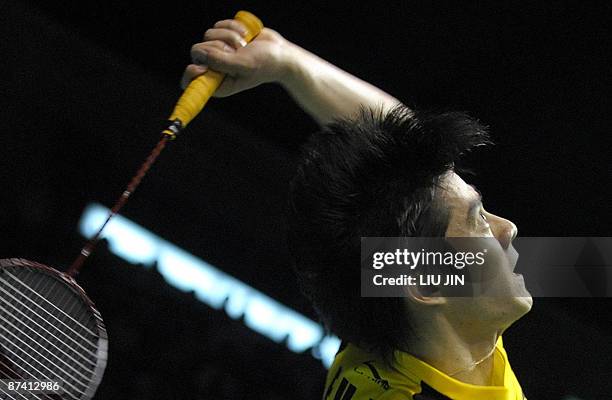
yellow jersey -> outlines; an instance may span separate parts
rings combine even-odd
[[[327,376],[323,400],[489,400],[521,400],[525,399],[517,379],[511,368],[500,336],[496,345],[493,364],[493,386],[483,386],[464,383],[449,376],[430,365],[405,352],[396,351],[396,361],[391,368],[377,357],[351,344],[340,350],[336,356]]]

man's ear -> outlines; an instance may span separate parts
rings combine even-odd
[[[444,297],[440,291],[438,286],[412,285],[406,285],[405,288],[406,294],[406,298],[411,302],[416,305],[429,306],[446,304],[446,297]]]

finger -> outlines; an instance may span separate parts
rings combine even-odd
[[[240,22],[236,20],[232,19],[228,19],[226,20],[222,20],[215,23],[214,28],[222,28],[232,30],[238,32],[241,36],[245,36],[248,32],[246,27]]]
[[[210,45],[209,42],[205,42],[192,46],[192,58],[198,61],[193,64],[205,64],[211,69],[224,73],[231,74],[238,74],[242,73],[249,68],[248,62],[238,55],[239,53],[232,50],[229,51],[221,49],[219,44]]]
[[[192,80],[198,76],[204,74],[208,69],[208,67],[194,64],[189,64],[186,68],[180,82],[180,85],[183,90],[187,87]]]
[[[235,52],[235,49],[226,43],[222,41],[215,40],[213,41],[198,43],[192,46],[191,51],[191,56],[193,64],[202,65],[208,65],[208,54],[214,49],[225,52],[230,53]]]
[[[225,42],[229,44],[236,49],[246,46],[247,42],[238,32],[231,30],[227,29],[211,28],[206,31],[204,35],[204,41],[220,40]]]

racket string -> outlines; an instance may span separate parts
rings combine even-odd
[[[4,324],[8,325],[26,339],[22,340],[4,326],[0,327],[26,346],[20,345],[14,339],[10,340],[13,348],[6,348],[11,354],[38,374],[47,378],[45,370],[54,374],[53,370],[62,371],[57,376],[63,375],[61,380],[65,383],[67,392],[78,393],[77,397],[71,394],[71,398],[80,398],[96,371],[85,366],[79,359],[95,368],[96,364],[81,353],[73,349],[65,339],[61,339],[49,330],[58,332],[88,352],[95,361],[96,354],[87,349],[66,332],[68,328],[71,333],[92,346],[91,339],[86,338],[66,323],[71,321],[81,327],[87,327],[70,316],[69,321],[62,321],[53,314],[54,309],[63,314],[68,315],[58,307],[49,308],[49,301],[37,293],[35,297],[29,294],[34,292],[49,293],[59,300],[59,304],[72,304],[66,310],[79,319],[78,314],[73,313],[75,301],[66,302],[72,294],[69,290],[59,291],[53,286],[62,284],[52,279],[40,279],[35,282],[28,282],[36,289],[31,289],[28,284],[23,282],[17,277],[9,273],[11,281],[18,282],[20,287],[26,287],[27,291],[22,291],[6,279],[0,279],[4,287],[0,287],[0,292],[5,293],[2,309],[3,313],[12,318],[2,318]],[[46,347],[35,341],[26,338],[35,338],[32,333],[48,344]],[[34,350],[44,361],[27,352],[27,348]],[[56,354],[65,356],[72,366]],[[56,349],[60,353],[50,351],[49,345]],[[59,321],[60,325],[54,325],[52,320]],[[77,359],[67,352],[76,354]],[[29,343],[41,350],[37,351]],[[52,355],[46,358],[43,353]]]
[[[0,359],[0,365],[4,366],[4,370],[0,368],[0,372],[5,378],[13,380],[22,378],[23,374],[19,374],[13,370],[13,368],[5,363]],[[56,397],[53,397],[46,393],[40,393],[46,398],[52,400],[56,400]],[[16,392],[19,396],[27,400],[29,400],[28,397],[24,396],[22,393]],[[8,374],[5,370],[9,370],[13,374]],[[9,394],[0,389],[4,393],[6,394],[8,399]],[[24,369],[24,373],[28,374],[27,373]],[[30,377],[33,377],[30,373]]]
[[[62,325],[67,328],[88,344],[95,348],[95,346],[91,344],[89,339],[85,337],[60,320],[42,306],[35,302],[27,296],[22,296],[40,308],[56,320]],[[57,327],[53,324],[49,323],[49,325],[56,329],[58,331],[62,333],[71,340],[78,346],[82,349],[87,352],[94,357],[97,356],[91,350],[84,347],[80,342],[76,340],[71,336]],[[24,307],[34,315],[44,320],[44,318],[38,316],[37,312],[33,310],[27,305],[18,299],[14,297],[11,293],[0,287],[0,291],[4,292],[14,300]],[[19,290],[6,281],[0,279],[2,281],[16,293],[20,293]]]
[[[66,348],[72,351],[76,354],[80,356],[84,359],[88,361],[93,365],[96,365],[93,363],[84,356],[78,352],[74,350],[58,337],[53,334],[46,329],[16,307],[12,304],[7,302],[7,304],[13,308],[16,311],[32,322],[38,327],[44,331],[54,339],[60,344],[66,345]],[[42,335],[37,331],[27,325],[25,325],[39,336],[48,343],[54,347],[63,354],[70,358],[74,361],[74,358],[59,348],[53,343],[49,339]],[[61,332],[71,339],[74,340],[64,332],[60,331]],[[52,326],[57,329],[54,325],[50,324],[48,325]],[[93,357],[95,354],[91,352],[90,353]]]
[[[8,393],[6,392],[1,389],[0,388],[0,392],[1,392],[5,395],[7,396],[4,398],[8,399],[10,398]],[[21,393],[17,393],[19,396],[27,400],[30,400],[22,394]]]
[[[34,294],[53,307],[57,310],[64,316],[68,317],[70,319],[78,325],[88,333],[93,335],[97,335],[95,333],[73,318],[69,314],[64,311],[60,309],[44,297],[24,283],[17,277],[11,274],[10,272],[6,271],[7,274],[17,282]],[[39,281],[46,281],[47,284],[51,283],[52,284],[56,282],[48,279],[41,278]],[[64,290],[64,296],[67,294]],[[58,319],[58,321],[63,322]]]
[[[15,376],[12,376],[4,371],[1,367],[0,369],[0,378],[15,379],[16,379]],[[0,364],[11,371],[12,372],[16,375],[17,375],[10,366],[6,365],[6,364],[0,360]],[[4,393],[5,394],[7,399],[10,398],[8,393],[1,389],[0,388],[0,392]],[[27,400],[29,400],[23,394],[19,393],[17,393],[19,396]]]
[[[0,327],[18,340],[44,359],[51,365],[60,369],[60,365],[57,364],[50,360],[34,348],[25,342],[17,336],[12,332],[1,326]],[[88,379],[90,378],[84,375],[58,356],[45,347],[40,345],[41,350],[45,350],[56,358],[66,366],[71,369],[79,375],[84,379]],[[12,327],[24,335],[27,334],[7,320],[4,320]],[[84,369],[89,372],[93,372],[93,370],[88,370],[82,367]]]
[[[48,339],[41,335],[35,330],[24,324],[29,329],[55,348],[64,354],[72,361],[79,364],[79,365],[84,371],[89,372],[93,374],[94,371],[87,368],[81,364],[76,360],[68,355],[55,345],[48,340]],[[62,377],[64,380],[68,378],[72,378],[72,380],[81,385],[87,387],[87,384],[83,384],[78,380],[71,375],[66,375]],[[25,332],[24,332],[9,321],[4,318],[4,322],[6,322],[21,333],[25,335]],[[71,367],[72,370],[78,373],[87,381],[90,379],[81,373],[73,367]],[[48,360],[55,368],[60,366]],[[12,343],[11,343],[15,348],[21,350],[19,347]],[[10,353],[16,354],[8,348],[6,349],[12,352]],[[61,371],[65,370],[62,368],[57,368]],[[30,355],[29,357],[34,358]],[[56,356],[58,359],[60,357]]]
[[[90,377],[87,377],[74,368],[69,366],[71,370],[80,375],[84,379],[79,379],[70,373],[65,373],[61,374],[53,370],[42,362],[26,352],[15,344],[9,341],[10,344],[15,348],[5,347],[5,349],[24,363],[38,374],[40,378],[49,379],[49,377],[25,359],[15,352],[19,349],[23,354],[25,356],[36,362],[50,372],[62,382],[76,392],[82,395],[87,388]],[[65,368],[44,357],[50,365],[56,369],[56,371],[66,372]],[[23,334],[26,334],[9,321],[4,319],[4,322],[8,322],[9,325]],[[90,369],[82,368],[86,371],[93,373]],[[78,385],[84,389],[82,390],[74,385]],[[50,350],[46,349],[50,354],[54,354]],[[78,362],[70,357],[73,362]],[[36,331],[29,328],[35,333],[38,333]],[[62,388],[67,391],[67,387]],[[55,357],[62,361],[58,356]],[[41,348],[45,349],[42,345]]]
[[[101,372],[106,360],[105,331],[96,311],[87,300],[82,298],[79,288],[63,276],[43,271],[38,267],[25,259],[0,260],[0,326],[0,377],[19,372],[18,377],[13,379],[57,380],[63,383],[63,397],[67,400],[91,398],[101,376]],[[21,394],[9,394],[9,398],[22,399],[30,398],[61,399],[59,395],[26,397]],[[7,394],[0,390],[0,398]]]
[[[37,379],[43,378],[44,380],[49,381],[61,379],[63,384],[70,386],[75,392],[82,394],[85,392],[78,389],[66,380],[65,377],[60,376],[58,373],[53,371],[49,368],[39,362],[38,363],[52,373],[53,376],[51,378],[47,376],[40,371],[16,353],[11,350],[10,348],[6,348],[6,350],[25,363],[29,367],[39,375],[35,378],[31,373],[32,378]],[[64,393],[69,395],[72,398],[79,399],[68,391],[65,390]],[[31,360],[37,361],[37,360],[30,356]],[[86,388],[88,385],[82,385]]]
[[[86,333],[96,336],[96,334],[85,325],[88,322],[82,319],[87,317],[87,314],[81,313],[77,316],[73,312],[73,308],[80,304],[74,301],[71,301],[71,297],[74,297],[73,293],[62,289],[62,286],[58,287],[59,283],[55,280],[51,281],[42,277],[39,279],[30,281],[32,286],[31,287],[32,291],[53,307],[60,312],[59,318],[63,315],[67,316],[71,320],[78,324]],[[48,302],[48,298],[56,298],[55,291],[61,291],[61,297],[52,302]],[[55,304],[62,305],[69,304],[69,309],[61,309],[55,306]],[[77,320],[71,316],[82,317]],[[52,287],[48,291],[47,289],[48,285]],[[41,296],[40,293],[45,293],[45,296]],[[41,288],[37,288],[42,283]]]
[[[19,379],[20,375],[16,373],[12,367],[3,362],[1,358],[0,359],[0,373],[1,373],[0,377],[9,379],[13,380],[14,379]],[[19,393],[17,393],[21,398],[27,399],[23,394]],[[1,392],[7,395],[7,399],[9,395],[9,394],[1,389],[0,390]],[[7,371],[11,371],[10,375]]]
[[[2,373],[6,378],[13,379],[19,379],[20,375],[15,372],[12,367],[4,362],[3,359],[7,359],[0,354],[0,366],[4,367],[0,369],[0,373]],[[10,372],[11,374],[7,373]]]

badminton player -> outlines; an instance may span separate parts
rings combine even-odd
[[[300,283],[327,328],[339,336],[343,343],[328,374],[322,398],[336,400],[399,399],[520,400],[525,398],[503,346],[501,335],[514,322],[530,310],[533,301],[523,283],[512,272],[515,256],[512,241],[518,233],[512,222],[485,209],[479,192],[452,168],[463,152],[489,142],[484,127],[462,112],[428,113],[409,109],[394,97],[288,41],[275,31],[265,28],[255,40],[247,45],[243,38],[244,27],[234,20],[218,21],[191,50],[192,64],[185,69],[182,86],[209,68],[228,74],[215,96],[225,97],[264,83],[279,83],[323,128],[308,141],[290,190],[290,243]],[[360,236],[412,236],[495,237],[496,247],[487,261],[487,268],[499,268],[498,290],[506,296],[467,298],[445,296],[442,287],[437,294],[413,290],[404,298],[361,298],[359,277]]]

